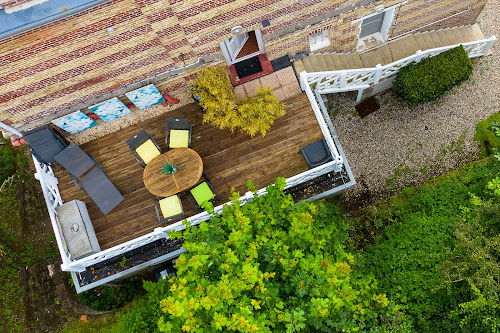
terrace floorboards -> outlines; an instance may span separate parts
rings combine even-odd
[[[81,190],[77,189],[64,169],[58,165],[53,169],[59,181],[59,188],[64,203],[76,199],[85,202],[102,251],[153,231],[159,224],[157,219],[153,200],[155,196],[146,189],[143,182],[143,168],[135,161],[125,141],[143,129],[152,135],[162,149],[166,152],[165,143],[166,118],[188,118],[193,125],[192,140],[192,148],[202,157],[204,170],[221,199],[221,203],[227,202],[231,194],[231,187],[243,194],[247,191],[245,184],[248,179],[252,180],[258,189],[273,184],[277,177],[290,177],[308,169],[303,157],[298,153],[300,148],[322,138],[322,134],[306,95],[302,94],[285,101],[286,115],[277,120],[265,136],[257,135],[253,138],[238,131],[220,130],[202,122],[202,114],[198,105],[190,104],[157,117],[144,121],[82,145],[81,148],[93,156],[125,199],[107,215],[103,215],[92,200]],[[183,193],[181,199],[187,217],[197,214]]]

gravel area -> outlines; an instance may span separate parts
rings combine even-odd
[[[346,203],[353,209],[371,200],[382,199],[406,186],[416,185],[466,164],[478,158],[478,145],[473,139],[476,123],[495,113],[500,111],[500,43],[498,40],[491,50],[493,54],[473,60],[474,70],[469,81],[455,88],[446,96],[437,101],[424,104],[410,109],[402,100],[397,97],[392,89],[376,96],[381,108],[361,120],[355,109],[355,93],[329,94],[327,103],[333,123],[355,177],[358,184],[346,191]],[[485,37],[495,36],[500,37],[500,20],[500,0],[490,0],[483,11],[478,20]]]

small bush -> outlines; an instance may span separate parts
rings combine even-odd
[[[192,93],[200,98],[200,104],[205,111],[203,119],[203,123],[208,123],[221,129],[228,129],[232,131],[238,128],[242,131],[252,136],[260,132],[264,136],[275,120],[285,114],[284,104],[276,99],[271,89],[265,88],[259,89],[254,96],[244,99],[238,99],[234,93],[227,71],[224,67],[216,66],[201,70],[192,84]]]
[[[13,152],[11,148],[5,145],[0,145],[0,187],[4,180],[8,178],[15,173],[16,169],[16,157]]]
[[[77,295],[77,298],[84,304],[94,309],[101,311],[107,311],[117,309],[131,302],[137,294],[137,290],[140,289],[136,284],[131,283],[127,283],[118,287],[102,286],[86,291]]]
[[[495,135],[495,132],[491,128],[493,122],[500,122],[500,112],[494,114],[487,119],[480,122],[476,125],[476,133],[474,139],[480,143],[481,147],[480,151],[482,156],[486,156],[494,154],[500,152],[500,136]]]
[[[393,85],[397,93],[412,107],[418,104],[438,99],[454,86],[462,82],[468,78],[472,72],[472,64],[466,52],[462,46],[460,46],[442,53],[433,57],[424,59],[418,63],[413,62],[404,67],[400,68]]]

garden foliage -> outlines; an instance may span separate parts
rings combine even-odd
[[[413,62],[406,66],[400,68],[393,85],[397,93],[412,107],[418,104],[438,99],[454,86],[462,82],[468,78],[472,72],[472,64],[462,45],[429,58],[425,58],[418,63]]]
[[[131,302],[137,295],[138,286],[130,281],[120,286],[101,286],[81,293],[76,296],[80,302],[96,310],[105,311],[113,310],[121,307]]]
[[[5,187],[0,194],[0,279],[0,319],[0,331],[5,332],[21,332],[23,328],[23,324],[19,319],[18,315],[24,311],[24,303],[19,301],[23,299],[23,293],[20,285],[18,269],[24,269],[22,258],[19,254],[20,250],[20,239],[19,235],[20,231],[20,208],[18,204],[14,187]]]
[[[228,129],[232,131],[239,129],[253,136],[259,132],[264,136],[275,120],[285,114],[283,103],[276,100],[270,88],[262,88],[258,90],[254,96],[242,100],[238,99],[234,93],[227,71],[224,67],[218,66],[213,66],[201,70],[192,84],[192,90],[194,95],[200,98],[200,104],[204,110],[203,122],[213,125],[222,129]]]
[[[16,169],[16,163],[17,159],[12,149],[3,142],[0,142],[0,187],[5,180],[15,173]]]
[[[157,328],[163,332],[214,332],[223,331],[256,332],[386,332],[398,324],[396,315],[397,309],[384,295],[376,292],[376,283],[371,277],[358,273],[355,256],[345,251],[343,244],[347,226],[337,207],[300,203],[296,207],[290,195],[283,196],[284,179],[278,179],[275,186],[268,187],[268,194],[254,199],[244,206],[240,206],[237,194],[232,197],[232,206],[225,206],[222,216],[215,214],[212,207],[208,207],[212,217],[209,222],[202,222],[196,227],[188,227],[182,235],[179,231],[170,236],[185,238],[184,248],[189,251],[178,258],[176,264],[178,276],[169,280],[168,288],[161,291],[151,287],[149,294],[156,300],[163,292],[163,297],[154,313],[150,313],[151,317],[161,316]],[[409,327],[402,325],[397,332],[402,332]]]
[[[33,254],[34,250],[33,245],[22,240],[20,236],[21,232],[21,221],[20,208],[17,198],[16,188],[14,183],[10,184],[5,184],[0,192],[0,308],[0,331],[5,332],[20,332],[23,328],[23,324],[19,317],[20,313],[24,312],[24,303],[19,301],[23,299],[23,294],[20,284],[18,269],[22,269],[33,261]],[[0,189],[6,179],[15,174],[17,164],[25,161],[13,151],[10,145],[6,145],[0,144]]]
[[[471,329],[475,332],[498,332],[500,328],[500,194],[500,175],[490,181],[487,186],[491,193],[490,197],[482,199],[475,195],[471,195],[472,208],[464,208],[464,215],[456,225],[454,234],[458,243],[454,250],[449,252],[448,259],[443,262],[440,269],[444,280],[449,290],[457,284],[466,284],[471,294],[470,300],[459,303],[459,308],[451,312],[452,317],[459,321],[461,328]]]
[[[480,122],[476,126],[476,133],[474,139],[480,143],[481,147],[481,154],[484,156],[500,153],[500,112],[499,112],[492,115],[488,118]]]
[[[498,252],[493,251],[498,238],[485,239],[485,229],[490,230],[489,237],[498,237],[498,212],[482,210],[480,223],[470,218],[479,216],[474,204],[491,196],[496,187],[493,180],[500,175],[500,163],[491,160],[468,167],[416,189],[406,189],[403,194],[384,203],[377,209],[379,225],[385,226],[384,232],[377,237],[374,244],[367,246],[363,256],[365,273],[373,273],[381,289],[387,292],[389,299],[401,305],[403,310],[413,318],[413,325],[418,332],[494,332],[478,328],[477,320],[488,311],[492,311],[491,317],[499,313],[487,305],[492,302],[491,293],[487,294],[480,280],[495,270],[497,273],[489,275],[498,279]],[[481,256],[488,256],[495,259],[481,261]],[[495,221],[496,230],[490,226],[491,221]],[[373,218],[373,208],[368,215]],[[471,194],[475,198],[471,203]]]

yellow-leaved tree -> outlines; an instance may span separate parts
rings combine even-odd
[[[197,77],[192,83],[192,87],[193,95],[197,96],[200,100],[200,104],[204,111],[203,123],[208,123],[221,129],[228,129],[233,131],[237,128],[247,133],[251,136],[260,133],[264,136],[275,120],[285,114],[284,106],[282,102],[278,101],[273,94],[271,89],[265,87],[258,90],[254,96],[243,99],[238,99],[234,92],[226,69],[221,66],[213,66],[202,70],[198,73]]]

